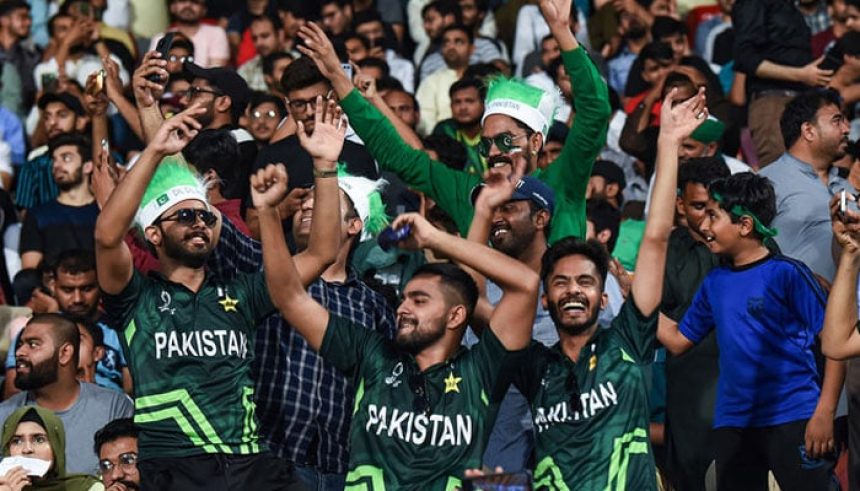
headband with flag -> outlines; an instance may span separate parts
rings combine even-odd
[[[367,240],[381,232],[391,221],[386,213],[381,194],[382,189],[389,183],[385,179],[372,180],[364,177],[354,176],[347,172],[345,166],[341,164],[338,168],[338,184],[340,188],[350,199],[359,217],[363,221],[362,233],[360,237],[360,242]]]
[[[745,207],[739,204],[735,204],[728,212],[737,217],[748,216],[753,222],[754,228],[765,240],[770,239],[776,236],[778,232],[776,228],[768,227],[762,223],[754,213]],[[724,205],[723,197],[720,193],[712,192],[711,194],[714,200],[721,205]]]
[[[142,228],[152,225],[163,213],[176,204],[185,200],[199,200],[208,206],[206,187],[196,171],[192,169],[180,154],[167,156],[159,165],[145,192],[135,219],[135,223]]]
[[[497,77],[489,81],[485,103],[485,110],[482,120],[482,125],[488,116],[495,114],[503,114],[520,121],[534,131],[542,133],[545,140],[550,127],[561,104],[561,95],[556,91],[546,91],[528,84],[521,79],[501,77]]]

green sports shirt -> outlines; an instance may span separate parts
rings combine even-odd
[[[609,328],[599,329],[582,350],[576,364],[564,354],[559,344],[549,348],[533,341],[513,381],[530,403],[536,435],[536,467],[534,473],[535,489],[596,491],[601,490],[656,490],[656,470],[648,435],[649,421],[648,394],[643,366],[652,362],[655,342],[657,311],[647,318],[640,313],[630,296]],[[579,409],[572,403],[576,399]]]
[[[320,351],[322,357],[352,378],[356,390],[350,435],[350,460],[345,490],[378,491],[388,489],[452,490],[460,486],[465,469],[480,467],[483,453],[502,397],[511,380],[505,366],[517,352],[508,352],[490,329],[485,329],[480,342],[471,349],[461,348],[448,360],[420,372],[413,356],[399,351],[394,343],[376,332],[361,328],[342,318],[332,315]],[[427,399],[419,396],[422,391]]]
[[[135,409],[134,422],[141,428],[139,446],[141,459],[189,456],[214,453],[235,454],[260,453],[250,368],[256,324],[274,310],[262,274],[238,275],[234,280],[223,282],[208,273],[197,294],[156,274],[146,277],[135,271],[129,284],[117,295],[105,296],[105,306],[115,325],[123,327],[120,335],[134,382]]]

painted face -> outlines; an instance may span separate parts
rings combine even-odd
[[[445,297],[438,277],[427,275],[419,275],[411,279],[404,289],[402,301],[396,312],[398,329],[395,341],[400,348],[412,354],[417,354],[443,337],[446,329],[445,319],[451,306]]]
[[[601,309],[605,307],[607,298],[603,291],[603,284],[597,266],[584,255],[575,254],[560,258],[548,274],[546,291],[542,298],[544,307],[549,313],[559,331],[572,335],[582,334],[596,325]]]
[[[30,421],[18,423],[14,434],[9,443],[9,450],[10,456],[20,456],[40,459],[41,460],[52,462],[54,458],[50,442],[48,438],[47,432],[40,424]]]
[[[509,165],[511,170],[523,160],[527,160],[528,156],[533,150],[528,132],[515,122],[514,118],[501,114],[492,114],[485,119],[482,127],[481,136],[489,145],[485,155],[490,167]],[[497,143],[495,143],[496,139],[507,134],[512,145],[507,149],[500,149]]]

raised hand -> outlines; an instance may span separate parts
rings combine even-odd
[[[282,163],[270,164],[251,175],[250,181],[252,202],[257,210],[270,209],[275,209],[284,199],[287,195],[287,191],[288,177],[286,169]]]
[[[418,213],[406,213],[398,216],[390,226],[396,230],[408,226],[410,227],[410,235],[405,239],[396,245],[400,248],[414,250],[418,250],[427,248],[433,249],[436,242],[443,232],[438,229]]]
[[[540,0],[539,7],[544,18],[551,29],[561,28],[565,29],[569,29],[569,19],[571,11],[572,0]]]
[[[31,484],[31,481],[25,469],[19,465],[9,470],[7,473],[0,477],[0,489],[8,489],[12,491],[20,491]]]
[[[318,96],[315,104],[314,127],[312,135],[308,136],[305,131],[303,122],[297,121],[298,129],[297,134],[302,147],[311,155],[313,159],[330,163],[336,162],[340,155],[344,142],[347,124],[342,111],[334,102],[330,101],[326,104],[321,96]]]
[[[856,200],[855,196],[846,191],[846,209],[843,213],[841,210],[841,193],[837,193],[830,201],[830,209],[832,229],[835,238],[844,251],[855,255],[860,253],[860,214],[853,210],[856,205]]]
[[[100,208],[104,207],[117,185],[119,177],[115,167],[110,161],[109,151],[104,148],[100,148],[98,153],[94,157],[94,167],[91,179],[91,185],[93,194]]]
[[[165,84],[168,79],[170,74],[166,71],[167,61],[160,58],[160,54],[156,51],[151,51],[146,53],[138,68],[134,72],[132,78],[132,86],[136,102],[139,108],[144,108],[153,106],[160,98],[164,91],[164,87],[162,84],[150,81],[147,77],[154,75],[158,75]]]
[[[340,61],[336,53],[333,45],[323,30],[319,25],[313,22],[306,22],[299,30],[298,35],[304,41],[305,46],[298,45],[297,48],[302,54],[311,58],[316,64],[322,74],[331,81],[335,78],[348,78],[342,69]]]
[[[195,137],[202,128],[202,126],[195,118],[205,112],[205,108],[199,105],[193,105],[184,111],[163,122],[161,126],[156,133],[149,145],[154,150],[162,155],[170,155],[178,153]]]
[[[507,172],[507,166],[491,168],[484,175],[484,182],[475,203],[475,208],[491,212],[510,200],[512,195],[523,177],[527,163],[522,159],[517,159],[516,167],[511,172]]]
[[[376,81],[374,77],[366,74],[358,73],[355,77],[355,86],[364,97],[369,100],[374,98],[378,94],[376,86]]]
[[[100,117],[105,115],[107,111],[109,101],[103,89],[104,78],[102,78],[102,87],[99,87],[98,77],[103,77],[105,76],[97,71],[88,76],[83,96],[84,107],[90,117]]]
[[[823,87],[829,84],[834,74],[834,70],[825,70],[818,67],[818,65],[824,61],[825,56],[823,55],[811,63],[799,68],[799,81],[811,87]]]
[[[705,96],[705,87],[699,89],[698,94],[681,103],[677,88],[673,88],[664,99],[661,110],[659,139],[667,139],[678,144],[685,138],[691,135],[693,131],[707,119],[708,115]]]
[[[104,81],[105,91],[110,99],[112,99],[123,96],[123,84],[119,74],[120,70],[118,64],[108,56],[106,56],[101,59],[103,68],[105,72],[105,79]]]

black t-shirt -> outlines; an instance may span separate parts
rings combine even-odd
[[[19,253],[34,251],[42,253],[47,264],[52,264],[58,255],[66,250],[77,249],[94,250],[94,229],[99,210],[95,202],[80,207],[64,205],[54,200],[29,210],[23,223],[19,247]]]
[[[301,147],[297,136],[293,135],[259,150],[254,165],[254,172],[272,163],[283,163],[286,167],[289,177],[288,187],[291,190],[297,187],[309,187],[313,185],[313,162],[310,154]],[[346,165],[346,169],[350,174],[375,180],[379,178],[379,171],[373,158],[363,146],[347,140],[345,143],[338,161]]]

